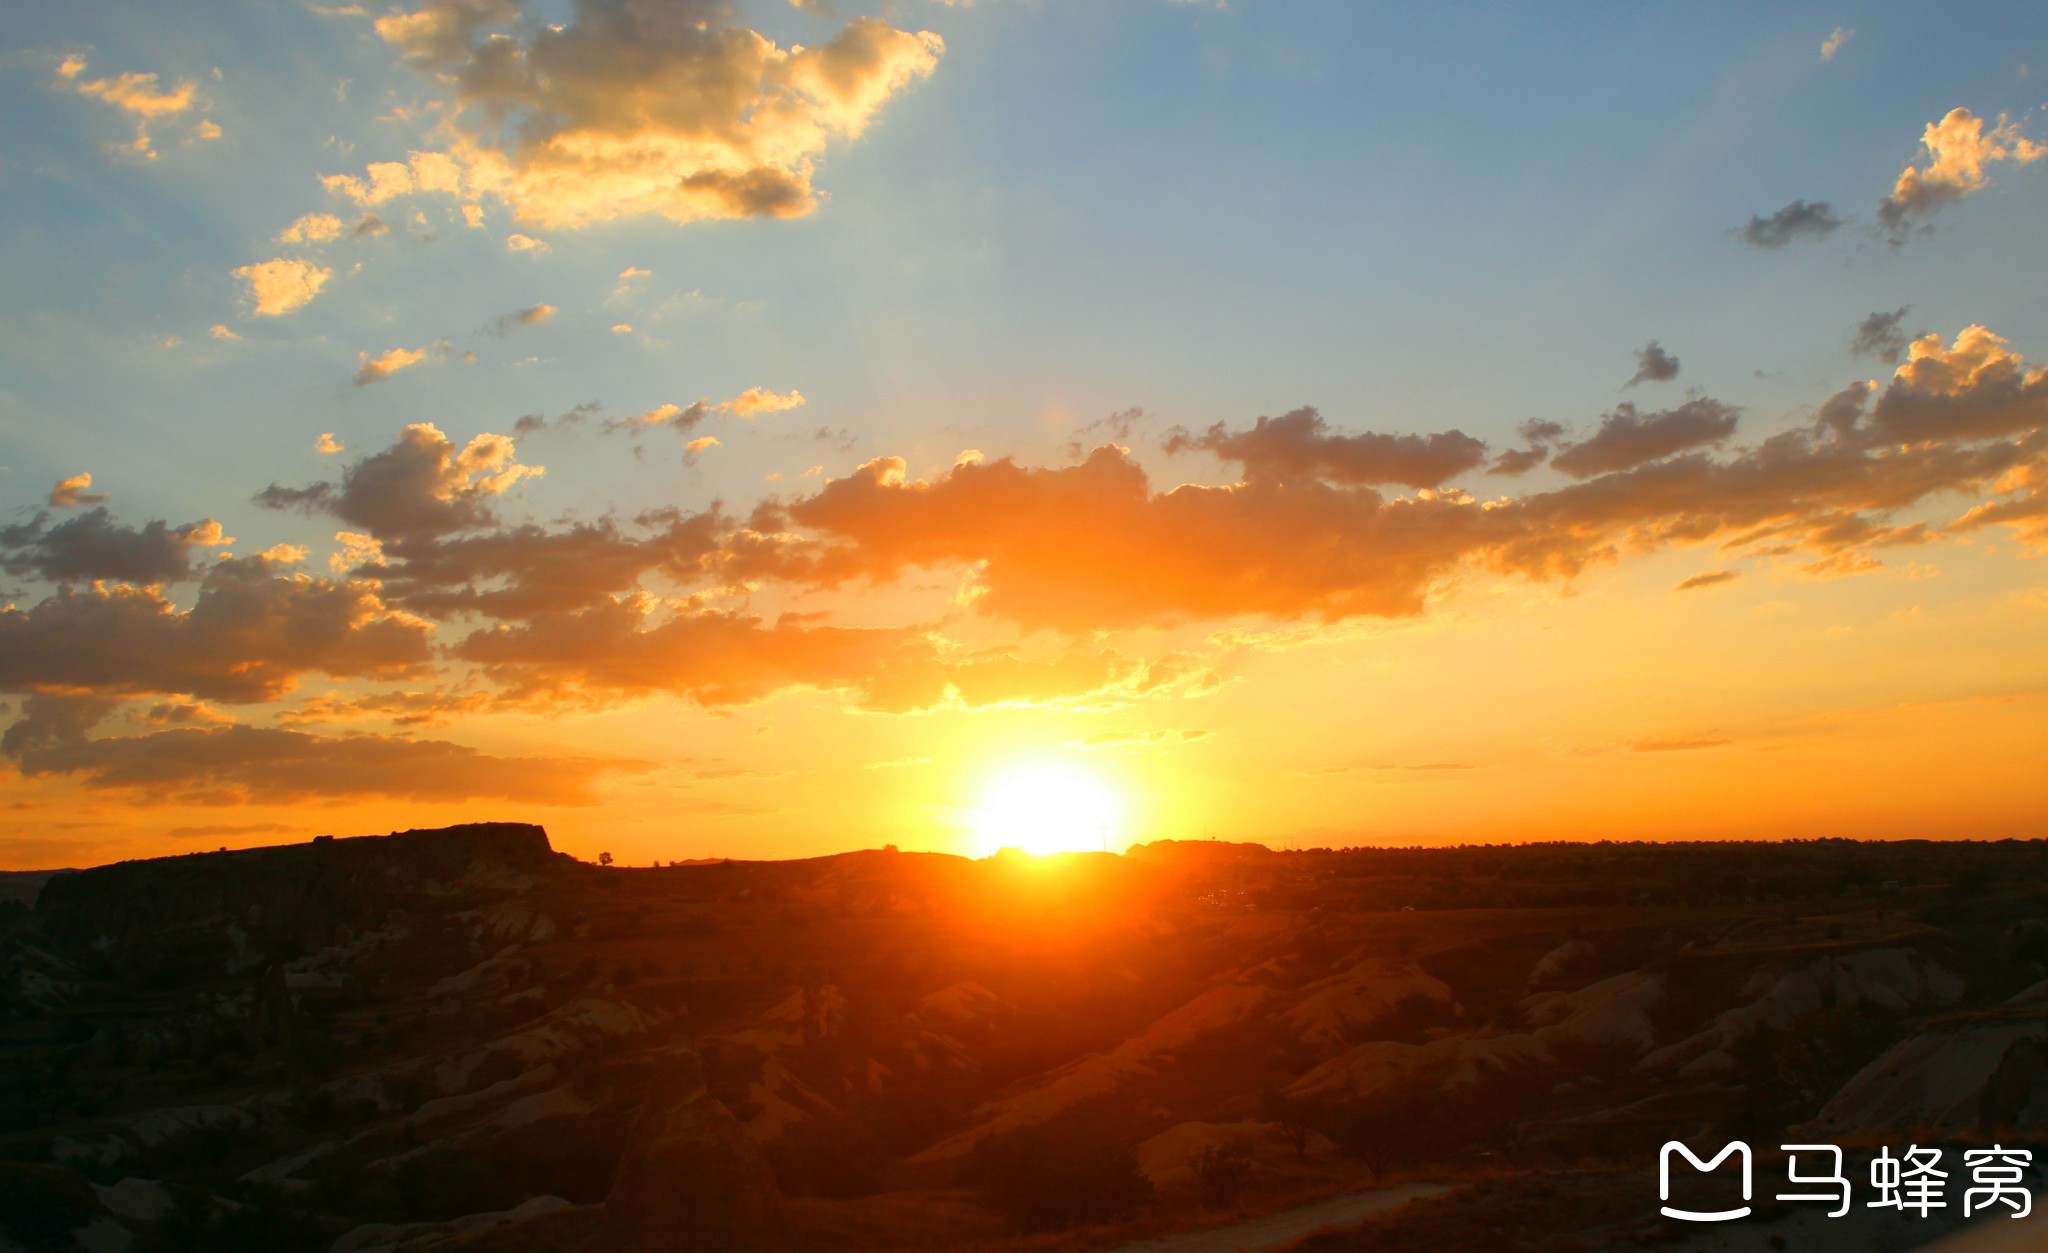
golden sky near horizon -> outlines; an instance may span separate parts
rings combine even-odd
[[[885,843],[973,854],[1211,836],[1293,846],[1601,838],[2048,837],[2048,325],[2041,115],[2023,7],[1987,6],[1967,37],[1902,14],[1849,35],[1814,11],[1750,25],[1641,14],[1580,44],[1486,9],[1489,34],[1152,0],[1108,13],[1075,4],[720,5],[691,0],[417,0],[392,9],[308,8],[254,18],[46,12],[12,36],[0,163],[6,387],[0,387],[0,868],[37,868],[486,819],[544,822],[560,849],[622,860],[807,856]],[[1448,86],[1434,73],[1464,57],[1502,68],[1502,81]],[[1661,70],[1618,57],[1653,37],[1687,51]]]

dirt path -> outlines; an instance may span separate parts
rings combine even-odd
[[[1413,1199],[1445,1193],[1456,1185],[1445,1183],[1417,1182],[1345,1194],[1223,1226],[1150,1239],[1118,1248],[1114,1253],[1267,1253],[1284,1247],[1322,1228],[1353,1224]]]

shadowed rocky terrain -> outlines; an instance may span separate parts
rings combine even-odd
[[[1838,1143],[1858,1154],[1882,1145],[2040,1145],[2048,1118],[2048,843],[1609,845],[1273,852],[1254,845],[1159,842],[1116,856],[962,858],[881,850],[797,862],[598,867],[555,853],[538,826],[483,824],[17,877],[0,923],[0,1247],[30,1250],[673,1250],[1114,1248],[1321,1204],[1343,1194],[1426,1181],[1413,1200],[1309,1240],[1315,1248],[1664,1248],[1704,1238],[1657,1215],[1655,1154],[1665,1140]],[[1912,1247],[1952,1230],[1959,1214],[1827,1228],[1797,1206],[1767,1200],[1737,1234],[1761,1248]]]

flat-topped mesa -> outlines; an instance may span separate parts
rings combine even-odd
[[[252,934],[319,947],[342,929],[370,926],[403,899],[462,892],[470,888],[511,889],[566,856],[553,852],[544,828],[535,824],[490,822],[352,838],[319,837],[307,843],[137,860],[52,876],[35,904],[42,935],[61,948],[98,948],[119,966],[140,955],[169,929],[237,927]]]

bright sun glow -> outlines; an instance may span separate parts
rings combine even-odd
[[[1009,767],[991,779],[970,819],[985,855],[1007,847],[1036,854],[1117,849],[1122,807],[1114,790],[1099,777],[1080,767],[1051,763],[1031,763]]]

